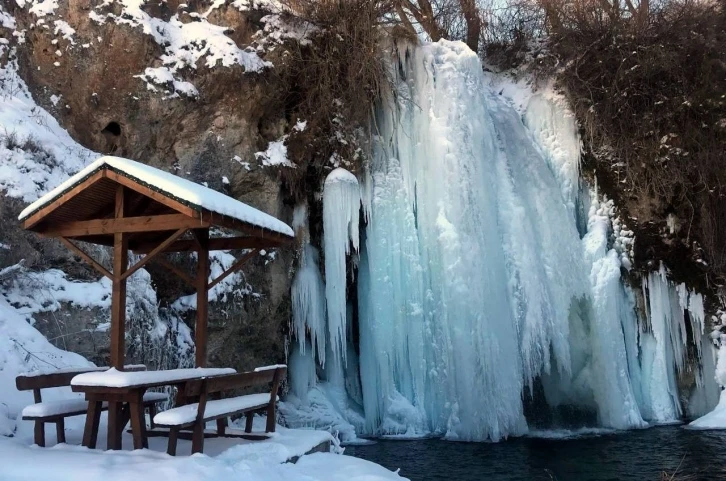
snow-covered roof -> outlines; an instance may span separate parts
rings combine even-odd
[[[105,168],[125,176],[158,192],[197,210],[205,210],[225,216],[290,237],[294,237],[294,232],[288,225],[276,218],[215,190],[156,168],[128,159],[109,156],[105,156],[98,159],[23,210],[19,216],[19,220],[23,220],[54,201],[66,192],[98,171]]]

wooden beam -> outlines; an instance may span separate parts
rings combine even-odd
[[[165,250],[167,246],[186,233],[187,229],[185,227],[179,229],[161,243],[153,250],[133,266],[123,273],[120,277],[124,280],[146,264]]]
[[[201,214],[198,211],[171,198],[139,183],[123,175],[117,173],[112,170],[107,170],[105,176],[130,189],[153,199],[159,203],[171,208],[180,213],[199,219]]]
[[[127,268],[128,262],[127,234],[121,233],[114,234],[112,291],[111,322],[111,366],[122,371],[124,366],[125,345],[126,283],[126,279],[123,275]],[[115,218],[123,218],[125,198],[124,187],[119,185],[116,191],[115,202]]]
[[[219,283],[227,277],[233,273],[237,271],[248,261],[255,255],[259,252],[256,248],[253,251],[246,254],[241,258],[235,262],[232,266],[225,271],[213,281],[207,285],[207,289],[210,290]]]
[[[45,218],[49,214],[56,209],[67,202],[94,183],[105,177],[106,171],[102,169],[89,177],[87,179],[63,194],[58,198],[24,220],[23,227],[30,230]]]
[[[193,231],[195,238],[199,243],[201,247],[197,254],[197,271],[196,275],[197,293],[197,315],[195,331],[195,344],[196,348],[195,359],[195,363],[197,367],[205,367],[207,354],[207,334],[208,312],[208,289],[209,263],[209,229],[199,229]]]
[[[236,219],[206,210],[201,213],[201,218],[214,226],[218,226],[244,233],[250,236],[269,239],[284,244],[289,244],[294,242],[295,238]]]
[[[181,214],[167,214],[163,215],[105,219],[98,219],[83,221],[72,221],[59,226],[54,226],[46,230],[38,231],[43,237],[77,237],[113,234],[119,232],[129,233],[148,232],[157,232],[203,227],[208,227],[209,223]]]
[[[286,244],[270,238],[250,237],[229,237],[225,238],[215,238],[209,240],[209,251],[243,249],[258,249],[284,247]],[[164,252],[190,252],[197,251],[199,248],[196,240],[178,240],[168,247]],[[133,252],[141,254],[149,252],[155,247],[150,244],[141,244],[132,247]]]
[[[190,286],[192,287],[196,287],[196,281],[189,275],[163,257],[157,257],[154,261],[169,270],[178,276],[182,280]]]
[[[103,275],[112,280],[113,280],[113,275],[108,270],[73,243],[69,240],[64,237],[57,238],[70,250],[80,257],[94,268]]]

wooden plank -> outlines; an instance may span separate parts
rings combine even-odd
[[[232,266],[225,271],[210,283],[208,284],[207,289],[210,290],[215,286],[226,278],[230,275],[236,272],[247,262],[254,256],[259,252],[255,248],[253,251],[246,254],[241,258],[235,262]]]
[[[125,351],[126,280],[123,276],[128,266],[128,238],[126,233],[115,233],[114,237],[112,298],[111,313],[111,344],[110,348],[111,366],[123,371]],[[125,195],[123,186],[119,185],[116,192],[115,213],[116,218],[123,218],[125,209]]]
[[[186,205],[148,187],[144,186],[125,176],[117,173],[111,170],[107,170],[106,176],[111,179],[126,187],[150,198],[177,211],[190,217],[199,218],[201,217],[198,211]]]
[[[112,274],[108,270],[73,243],[69,240],[64,237],[57,238],[70,250],[80,257],[86,262],[96,269],[96,270],[109,279],[113,279]]]
[[[208,312],[208,279],[210,266],[209,259],[209,228],[194,230],[193,233],[195,238],[199,243],[201,247],[197,255],[197,271],[196,275],[197,291],[197,311],[195,333],[195,363],[197,367],[205,367],[207,354],[207,334]]]
[[[56,209],[67,202],[99,180],[105,177],[106,170],[101,170],[71,189],[52,202],[48,204],[26,219],[23,223],[23,228],[31,230],[48,215]]]
[[[209,240],[209,251],[244,249],[258,249],[284,247],[288,244],[270,238],[254,237],[228,237],[224,238],[215,238]],[[199,249],[197,242],[194,240],[178,240],[165,249],[165,252],[193,252]],[[140,254],[150,252],[156,245],[146,243],[132,246],[133,251]]]
[[[203,381],[190,381],[185,385],[185,396],[199,396],[204,388],[205,382],[207,392],[212,393],[235,389],[239,389],[258,386],[268,384],[274,381],[276,369],[271,369],[260,371],[253,371],[241,373],[209,377]]]
[[[166,259],[162,257],[156,257],[155,262],[169,270],[178,276],[182,280],[190,286],[192,287],[196,287],[195,280],[189,275],[176,266]]]
[[[68,222],[63,225],[52,226],[44,230],[38,230],[39,234],[45,237],[78,237],[113,234],[120,232],[128,233],[172,231],[182,228],[195,228],[206,227],[210,225],[198,219],[181,214],[165,214],[161,215],[119,218],[98,219]]]
[[[126,271],[121,274],[121,280],[125,280],[143,266],[150,261],[163,252],[165,248],[187,232],[187,228],[183,227],[178,230],[160,244],[152,251]]]

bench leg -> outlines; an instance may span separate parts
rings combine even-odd
[[[151,430],[155,429],[154,419],[156,412],[156,406],[157,405],[153,404],[149,406],[148,407],[149,416],[150,418],[149,427]]]
[[[179,427],[175,426],[170,428],[168,446],[167,453],[172,456],[176,456],[177,443],[178,439]]]
[[[199,453],[203,453],[204,441],[204,432],[205,422],[196,422],[193,429],[192,446],[192,454]]]
[[[89,401],[82,445],[89,448],[94,449],[96,448],[102,405],[101,401],[90,399]]]
[[[56,427],[57,443],[66,443],[65,432],[64,419],[61,418],[60,420],[56,421]]]
[[[268,433],[275,432],[276,420],[275,408],[275,404],[270,404],[267,409],[267,413],[266,432]]]
[[[249,412],[245,414],[246,418],[245,425],[245,433],[250,433],[252,432],[253,422],[254,413],[250,412]]]
[[[35,421],[34,428],[34,443],[41,447],[45,447],[45,429],[44,422],[40,421]]]
[[[217,435],[220,436],[225,436],[227,424],[227,418],[221,418],[223,419],[219,419],[216,421],[217,425]]]

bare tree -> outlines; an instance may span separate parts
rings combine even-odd
[[[476,0],[396,0],[395,7],[403,25],[412,31],[416,31],[414,22],[434,41],[441,39],[459,38],[465,39],[467,44],[473,51],[478,52],[482,30],[482,20],[479,7]],[[463,21],[464,31],[460,27]]]

